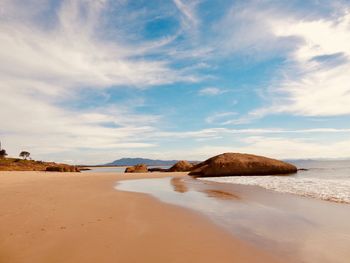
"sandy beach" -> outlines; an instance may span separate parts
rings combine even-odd
[[[350,263],[350,44],[350,7],[350,0],[310,1],[158,0],[142,1],[120,0],[0,0],[0,263],[305,263]]]
[[[0,262],[9,263],[36,262],[34,263],[51,262],[182,262],[277,262],[274,257],[230,235],[199,214],[186,209],[163,203],[145,194],[124,192],[115,190],[114,186],[118,180],[165,176],[160,173],[132,175],[123,175],[103,173],[55,173],[33,172],[0,172]]]

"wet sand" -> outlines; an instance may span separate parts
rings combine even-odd
[[[131,178],[162,177],[166,175],[157,173],[133,175],[122,175],[106,173],[55,173],[33,172],[0,172],[0,262],[8,263],[87,262],[223,262],[277,262],[274,257],[229,234],[198,213],[175,206],[163,203],[148,195],[114,190],[115,181]]]

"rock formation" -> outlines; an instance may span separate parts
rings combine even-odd
[[[139,164],[134,166],[128,167],[125,169],[125,173],[147,173],[148,171],[147,166],[144,164]]]
[[[52,172],[80,172],[79,168],[78,168],[74,166],[61,164],[57,164],[57,165],[48,166],[45,171]]]
[[[236,176],[243,175],[280,175],[285,174],[296,173],[297,169],[294,165],[284,162],[266,157],[253,155],[249,154],[231,153],[225,153],[220,155],[215,156],[205,161],[194,166],[190,174],[195,176],[202,177]]]
[[[192,169],[194,165],[190,163],[187,161],[181,160],[183,161],[180,161],[173,165],[169,170],[169,172],[187,172],[192,170],[190,169]]]

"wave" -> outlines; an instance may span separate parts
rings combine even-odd
[[[258,186],[271,190],[283,193],[287,193],[322,199],[323,200],[350,204],[350,180],[330,179],[308,178],[273,176],[239,176],[235,177],[220,177],[200,178],[200,180],[216,182]]]

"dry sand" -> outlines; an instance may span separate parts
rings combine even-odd
[[[116,262],[120,263],[127,262],[202,262],[246,262],[277,262],[271,256],[231,236],[200,215],[182,208],[165,204],[147,195],[117,191],[113,187],[118,180],[130,178],[159,177],[165,175],[156,173],[151,174],[130,175],[83,173],[6,172],[0,172],[0,263],[43,263]]]

